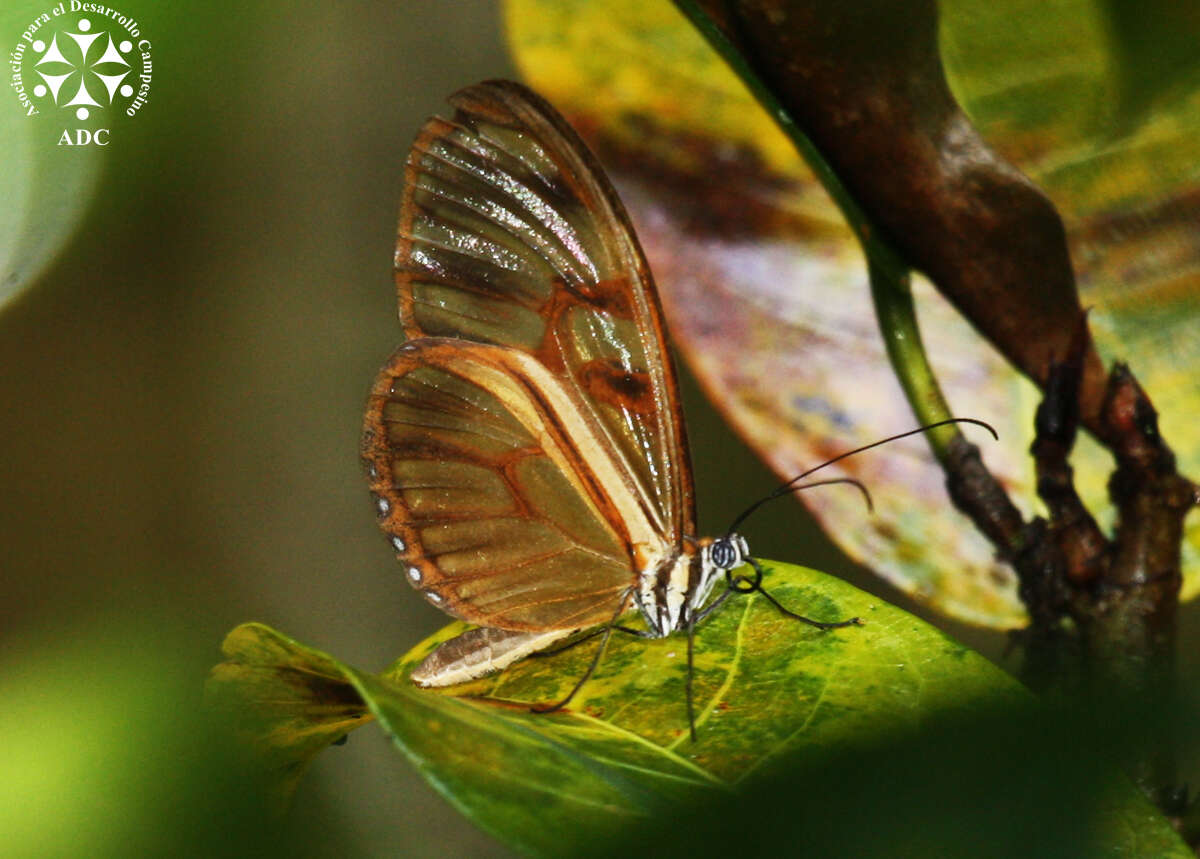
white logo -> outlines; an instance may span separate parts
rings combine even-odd
[[[35,18],[21,35],[15,49],[9,54],[10,84],[27,116],[48,115],[79,123],[88,122],[90,127],[63,128],[58,145],[108,144],[109,128],[94,128],[120,115],[133,117],[148,101],[152,74],[151,42],[143,36],[137,21],[104,4],[65,0]]]

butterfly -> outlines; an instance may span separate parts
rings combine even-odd
[[[453,117],[428,119],[407,157],[395,266],[401,318],[408,340],[392,354],[371,388],[361,450],[379,519],[410,584],[446,613],[478,626],[436,648],[411,674],[417,685],[444,686],[483,676],[592,627],[610,634],[627,610],[641,614],[647,639],[688,632],[690,670],[694,626],[734,592],[761,591],[762,570],[734,529],[715,539],[697,537],[693,481],[675,371],[665,344],[663,315],[647,264],[622,204],[589,150],[554,108],[520,83],[489,80],[452,95]],[[766,595],[783,612],[825,630],[858,623],[857,618],[825,624],[794,614]],[[714,587],[723,576],[728,588],[710,601]],[[795,491],[796,478],[769,497]],[[756,577],[732,574],[751,563]]]

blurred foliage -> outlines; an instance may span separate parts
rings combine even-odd
[[[0,660],[0,730],[8,740],[6,753],[0,761],[0,842],[5,856],[169,856],[317,855],[335,846],[302,820],[271,821],[263,804],[264,786],[202,714],[190,643],[160,617],[144,614],[138,621],[104,614],[76,627],[68,639],[50,633],[8,650]],[[123,634],[114,637],[113,625],[120,624]]]
[[[1144,121],[1159,104],[1183,97],[1200,83],[1200,52],[1196,48],[1197,35],[1200,31],[1200,2],[1193,0],[1103,0],[1097,7],[1105,17],[1113,48],[1121,96],[1117,106],[1116,125],[1120,131],[1128,132]]]
[[[960,837],[983,819],[999,838],[1039,844],[1056,820],[1066,844],[1103,844],[1097,855],[1117,855],[1152,842],[1166,855],[1187,855],[1169,826],[1131,786],[1102,766],[1075,766],[1072,776],[1089,787],[1062,797],[1063,780],[1050,777],[1081,751],[1052,732],[1039,734],[1032,699],[1003,672],[927,624],[837,580],[803,568],[771,563],[763,585],[786,606],[825,621],[860,615],[866,626],[822,632],[784,617],[760,595],[738,596],[696,630],[697,741],[689,740],[685,703],[686,640],[681,634],[655,641],[615,637],[598,669],[565,712],[533,715],[528,707],[561,699],[587,670],[596,642],[519,662],[502,673],[442,690],[418,690],[408,674],[434,647],[468,628],[457,622],[423,643],[378,676],[360,672],[256,623],[233,630],[209,685],[210,700],[252,732],[265,762],[285,789],[316,752],[363,721],[368,710],[432,784],[482,827],[523,852],[546,856],[610,851],[613,838],[631,840],[701,808],[709,820],[726,820],[722,807],[749,819],[763,785],[782,778],[792,795],[811,783],[824,796],[831,780],[848,786],[831,801],[837,814],[872,823],[853,832],[832,831],[850,844],[881,844],[888,825],[907,827],[888,855],[920,855],[948,831],[960,839],[946,855],[970,855]],[[977,801],[956,792],[960,777],[993,798],[986,810],[946,817],[940,807],[951,795],[956,808]],[[1035,795],[991,793],[991,773],[1043,785]],[[924,790],[891,795],[873,776],[880,767],[891,782],[921,780]],[[769,839],[794,838],[807,813],[766,827]],[[1012,835],[1012,813],[1038,808],[1028,831]],[[723,839],[686,841],[697,855],[714,855]],[[848,787],[859,780],[875,783],[869,792]],[[931,828],[917,839],[917,817]]]
[[[559,106],[597,149],[626,201],[659,284],[674,338],[715,404],[778,474],[789,476],[832,454],[910,427],[914,419],[887,365],[875,326],[860,251],[832,205],[768,115],[673,7],[620,0],[560,3],[508,0],[508,35],[525,78]],[[988,139],[1046,189],[1066,220],[1082,294],[1102,356],[1129,360],[1161,412],[1163,434],[1177,452],[1183,474],[1200,472],[1200,429],[1193,420],[1200,341],[1191,335],[1200,306],[1200,235],[1191,227],[1200,215],[1200,90],[1175,87],[1123,135],[1112,114],[1136,58],[1123,49],[1118,63],[1109,5],[1095,0],[987,3],[980,0],[952,0],[941,5],[943,58],[955,93]],[[852,498],[831,492],[804,498],[834,540],[893,584],[952,617],[1006,629],[1025,623],[1014,578],[986,542],[953,510],[932,457],[918,441],[846,463],[844,473],[869,483],[879,503],[875,517],[865,523]],[[954,413],[988,420],[1000,429],[1001,445],[983,444],[985,462],[1030,514],[1035,503],[1028,448],[1037,396],[928,285],[917,284],[918,307],[929,355]],[[1075,450],[1076,473],[1084,500],[1106,525],[1113,520],[1105,485],[1112,459],[1085,438]],[[1185,599],[1200,591],[1200,517],[1192,516],[1184,549]],[[1186,16],[1155,16],[1149,9],[1142,28],[1179,26]]]

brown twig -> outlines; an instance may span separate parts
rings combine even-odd
[[[947,482],[956,506],[970,518],[1015,568],[1032,624],[1021,636],[1025,649],[1024,676],[1036,689],[1077,695],[1094,704],[1110,700],[1124,714],[1145,714],[1147,725],[1161,725],[1161,712],[1173,705],[1175,617],[1181,580],[1181,547],[1184,517],[1200,500],[1200,488],[1176,472],[1174,456],[1158,432],[1156,411],[1126,365],[1117,364],[1111,372],[1101,414],[1105,443],[1118,460],[1108,488],[1119,515],[1113,537],[1107,539],[1076,493],[1068,460],[1078,428],[1078,387],[1086,328],[1080,328],[1067,360],[1052,363],[1043,401],[1038,410],[1032,447],[1039,492],[1050,518],[1023,522],[1000,485],[986,470],[972,446],[962,443],[947,468]],[[1164,808],[1178,803],[1174,740],[1169,732],[1155,727],[1142,746],[1125,751],[1126,766],[1136,781]]]

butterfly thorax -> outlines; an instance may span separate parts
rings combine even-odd
[[[683,548],[651,561],[641,568],[633,597],[646,622],[650,636],[658,638],[686,629],[706,602],[714,585],[721,574],[744,563],[749,554],[746,542],[740,535],[732,534],[717,539],[707,538],[686,543]]]

